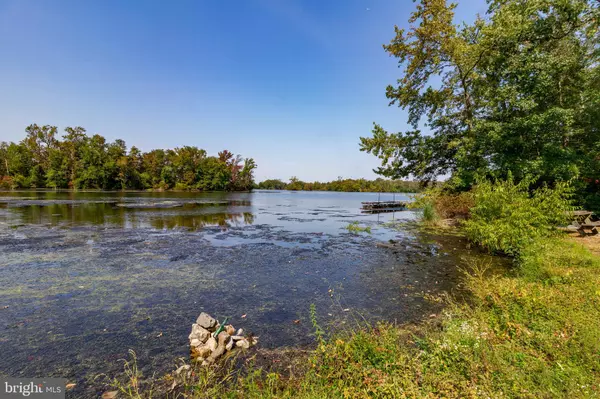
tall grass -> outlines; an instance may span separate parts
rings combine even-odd
[[[439,217],[436,211],[434,204],[431,202],[427,202],[423,205],[422,212],[422,220],[427,223],[432,224],[439,220]]]

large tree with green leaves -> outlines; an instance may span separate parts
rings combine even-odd
[[[174,189],[197,190],[251,190],[254,185],[254,171],[257,165],[252,158],[245,159],[226,150],[219,152],[217,156],[208,156],[205,150],[191,146],[165,150],[159,149],[144,153],[134,146],[128,151],[125,141],[118,139],[113,142],[107,142],[103,136],[96,134],[90,137],[82,127],[67,127],[61,141],[57,134],[58,129],[54,126],[33,124],[26,128],[27,137],[18,143],[0,143],[0,189],[19,188],[46,188],[116,189]]]
[[[509,172],[517,179],[528,178],[538,182],[577,179],[582,191],[597,192],[596,179],[600,178],[598,163],[600,135],[600,119],[598,114],[600,77],[598,58],[599,14],[598,2],[587,0],[490,0],[488,13],[469,24],[455,22],[454,5],[442,0],[422,0],[411,15],[409,30],[396,28],[396,36],[384,49],[398,59],[403,72],[396,85],[388,86],[386,93],[391,103],[407,110],[410,129],[399,133],[389,133],[380,125],[375,124],[372,137],[361,138],[361,150],[372,153],[381,159],[383,165],[376,171],[385,176],[396,178],[413,176],[426,183],[442,175],[451,175],[450,183],[456,188],[469,188],[477,177],[506,177]]]

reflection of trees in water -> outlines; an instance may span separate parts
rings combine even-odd
[[[196,201],[190,202],[185,202],[180,205],[184,208],[210,207],[216,207],[239,206],[251,206],[251,201],[247,200],[219,200],[221,201],[197,202]]]
[[[207,226],[219,226],[227,228],[233,224],[237,225],[244,224],[252,224],[254,220],[254,215],[249,212],[245,212],[241,213],[217,213],[190,215],[161,215],[157,217],[153,217],[150,223],[152,227],[159,229],[163,229],[186,228],[194,230]]]
[[[87,203],[85,204],[60,204],[38,205],[32,205],[14,208],[20,215],[23,223],[40,224],[51,224],[53,225],[66,222],[70,222],[74,224],[88,223],[97,224],[104,224],[111,223],[119,226],[123,226],[125,222],[125,210],[116,207],[111,203]]]
[[[79,224],[90,224],[103,225],[107,224],[123,228],[138,228],[147,225],[159,229],[187,228],[196,229],[206,226],[221,226],[225,228],[235,225],[246,225],[254,223],[254,215],[250,212],[228,212],[193,214],[164,213],[143,211],[118,207],[111,203],[88,203],[84,204],[63,204],[35,205],[11,208],[20,215],[21,223],[34,224],[48,224],[55,225],[64,223]],[[241,203],[235,205],[241,205],[249,201],[234,201]]]
[[[250,212],[244,212],[243,215],[244,219],[244,223],[250,225],[248,224],[253,224],[254,220],[254,214]]]

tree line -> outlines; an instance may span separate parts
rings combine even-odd
[[[278,179],[269,179],[261,182],[257,185],[257,189],[278,190],[309,191],[326,191],[349,192],[390,192],[413,193],[421,191],[422,187],[419,182],[399,180],[391,180],[380,178],[375,180],[359,179],[348,179],[338,178],[337,180],[328,182],[304,182],[293,176],[288,183]]]
[[[219,152],[217,156],[208,156],[205,150],[192,146],[170,149],[155,149],[144,153],[133,145],[128,151],[125,141],[118,139],[111,143],[98,133],[88,137],[83,127],[66,127],[61,139],[56,126],[32,124],[25,129],[27,135],[21,142],[0,142],[0,187],[5,189],[28,188],[59,188],[115,190],[130,189],[238,191],[251,189],[254,185],[253,174],[256,164],[252,158],[243,158],[226,150]]]
[[[361,149],[380,158],[382,163],[377,173],[390,178],[414,177],[426,183],[441,175],[452,175],[447,187],[460,191],[469,189],[476,183],[487,179],[504,180],[512,175],[516,181],[531,180],[533,188],[562,181],[571,181],[576,190],[579,203],[593,209],[600,209],[600,3],[595,0],[489,0],[487,14],[471,23],[454,23],[454,5],[442,0],[422,0],[411,16],[409,29],[396,28],[395,37],[384,48],[391,56],[396,57],[403,72],[396,84],[387,86],[386,94],[391,103],[407,110],[410,129],[392,134],[376,123],[371,137],[361,138]]]

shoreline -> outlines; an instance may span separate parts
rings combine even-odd
[[[503,301],[512,306],[524,306],[523,300],[531,295],[541,300],[540,306],[565,306],[578,295],[577,277],[569,283],[576,287],[566,288],[570,293],[563,292],[564,287],[544,286],[527,277],[516,275],[509,269],[502,273],[491,273],[487,265],[476,265],[464,278],[473,303],[457,301],[449,297],[438,298],[446,303],[445,310],[440,314],[417,323],[398,325],[386,322],[337,334],[310,351],[292,355],[288,360],[290,364],[283,363],[284,370],[265,367],[264,363],[253,363],[244,359],[241,363],[243,369],[234,369],[228,361],[214,370],[195,370],[199,375],[183,377],[178,374],[171,374],[161,380],[165,389],[158,397],[176,397],[187,392],[193,387],[194,391],[238,397],[294,397],[301,398],[324,397],[360,386],[374,396],[392,392],[396,395],[426,397],[433,392],[445,397],[461,397],[468,394],[491,395],[499,389],[510,391],[516,387],[530,386],[532,397],[547,391],[548,385],[540,385],[540,378],[546,378],[544,371],[553,361],[517,372],[523,360],[518,356],[508,363],[497,362],[505,356],[518,354],[529,340],[526,326],[496,325],[487,306],[502,306]],[[554,275],[586,275],[600,269],[600,240],[597,236],[584,238],[562,235],[537,248],[538,258],[524,260],[525,264],[546,264],[544,259],[554,259],[559,252],[565,259],[571,259],[571,252],[581,257],[578,264],[570,264],[566,270],[559,264],[552,266]],[[582,384],[582,379],[598,380],[598,374],[576,374],[574,369],[570,373],[576,381],[563,389],[586,396],[600,393],[600,386]],[[486,370],[499,370],[505,376],[486,388],[476,380],[490,378]],[[553,317],[563,318],[578,317],[583,310],[577,303]],[[544,329],[538,333],[540,342],[547,340],[556,341],[552,331]],[[572,352],[562,353],[560,347],[553,349],[547,348],[557,356],[573,356]],[[456,234],[456,228],[424,228],[428,230],[440,230]],[[258,349],[248,356],[261,356]],[[191,397],[204,398],[210,395],[199,394]],[[595,300],[595,312],[599,309],[599,300]],[[544,294],[544,290],[555,293],[549,297]],[[558,336],[558,342],[571,338]],[[588,253],[591,246],[596,255]],[[527,314],[525,318],[519,323],[527,323]],[[559,370],[566,365],[560,361]]]

